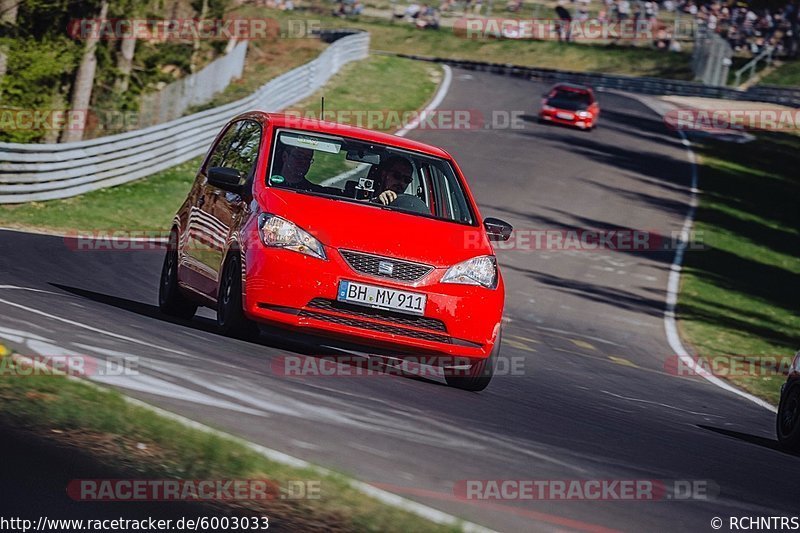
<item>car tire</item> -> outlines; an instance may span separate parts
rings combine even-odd
[[[258,337],[259,333],[257,325],[245,317],[243,310],[242,293],[241,261],[236,250],[226,260],[223,268],[219,288],[217,304],[217,324],[221,333],[225,335],[245,339],[252,339]]]
[[[161,274],[159,286],[159,309],[165,314],[184,319],[191,319],[196,312],[198,305],[187,298],[182,294],[178,285],[178,280],[177,276],[178,268],[178,248],[177,244],[178,240],[177,232],[173,230],[170,234]]]
[[[473,392],[478,392],[484,390],[490,382],[493,376],[499,355],[501,344],[501,333],[499,333],[494,346],[490,355],[486,358],[475,361],[465,375],[452,375],[446,368],[444,373],[447,384],[452,387]]]
[[[776,419],[776,431],[779,443],[785,449],[795,451],[800,451],[800,382],[795,382],[787,388],[781,399]]]

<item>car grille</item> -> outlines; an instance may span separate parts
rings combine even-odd
[[[364,321],[354,318],[331,315],[304,310],[300,312],[299,317],[311,318],[368,330],[431,341],[450,344],[451,340],[449,336],[422,331],[409,329],[391,325]]]
[[[433,266],[363,253],[345,250],[340,250],[340,253],[351,268],[358,272],[374,276],[394,279],[411,282],[418,280],[432,271],[434,267]],[[392,265],[392,270],[391,274],[380,271],[380,262],[388,263]]]
[[[409,326],[443,332],[446,332],[446,328],[445,323],[437,319],[420,316],[404,315],[383,310],[355,306],[331,300],[320,298],[315,298],[308,304],[308,308],[318,309],[332,311],[354,317],[381,320],[404,326]]]

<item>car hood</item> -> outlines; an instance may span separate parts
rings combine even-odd
[[[374,204],[360,203],[323,197],[270,187],[258,197],[263,210],[291,221],[311,234],[326,246],[338,249],[348,249],[425,263],[440,267],[447,267],[470,258],[482,255],[494,255],[493,249],[482,227],[443,221],[381,208]]]
[[[576,111],[583,111],[588,110],[589,105],[588,103],[565,99],[552,98],[547,101],[547,105],[556,108],[575,112]]]

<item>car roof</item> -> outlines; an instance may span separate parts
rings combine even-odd
[[[571,83],[560,83],[553,86],[553,89],[563,89],[581,92],[591,92],[591,88],[587,86]]]
[[[390,134],[375,131],[364,128],[333,122],[303,117],[299,115],[255,111],[244,115],[259,114],[272,125],[276,127],[348,137],[363,141],[380,143],[399,148],[423,153],[428,155],[450,159],[450,155],[444,150],[435,146]]]

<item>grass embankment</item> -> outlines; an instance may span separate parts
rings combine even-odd
[[[292,69],[300,66],[314,59],[328,46],[320,40],[315,38],[299,39],[282,39],[276,34],[270,33],[269,37],[264,39],[254,39],[249,41],[246,61],[243,73],[241,78],[232,82],[226,89],[216,95],[208,102],[202,105],[192,107],[186,110],[185,115],[226,104],[249,96],[270,80]]]
[[[236,440],[190,428],[125,400],[119,393],[58,375],[24,376],[27,371],[18,371],[18,362],[5,354],[0,345],[0,366],[3,370],[0,380],[0,425],[34,433],[46,439],[57,439],[58,445],[74,447],[78,453],[90,453],[99,461],[127,473],[134,473],[137,479],[232,480],[268,480],[272,500],[242,500],[217,505],[222,512],[255,513],[268,517],[272,526],[283,530],[314,531],[457,531],[461,528],[440,526],[366,496],[352,488],[346,479],[336,474],[322,474],[315,470],[291,467],[269,460]],[[306,494],[298,490],[299,486],[308,487]]]
[[[795,87],[800,87],[800,60],[793,61],[787,62],[784,63],[762,79],[759,83],[763,85],[775,85]]]
[[[785,375],[771,368],[771,360],[783,358],[785,368],[794,352],[800,348],[800,188],[800,176],[797,172],[800,138],[792,134],[758,134],[756,141],[743,145],[704,140],[696,146],[702,160],[700,171],[701,202],[697,214],[696,227],[708,249],[687,254],[683,273],[678,312],[682,334],[694,347],[700,356],[725,359],[729,355],[739,355],[763,361],[766,367],[760,368],[738,357],[729,378],[739,386],[776,404]]]
[[[640,47],[613,45],[563,43],[528,40],[467,39],[455,34],[451,28],[443,28],[437,31],[417,29],[407,23],[362,18],[358,20],[343,20],[316,15],[300,15],[306,17],[320,19],[324,27],[333,26],[359,28],[371,32],[371,49],[391,52],[458,59],[505,63],[533,67],[627,75],[689,80],[693,77],[690,66],[690,53],[673,53]],[[287,15],[274,15],[279,18]]]
[[[570,44],[554,42],[484,39],[476,40],[461,38],[446,30],[434,31],[423,31],[407,26],[394,25],[387,23],[372,23],[364,28],[374,27],[371,45],[373,49],[402,53],[520,65],[532,67],[636,76],[646,76],[675,79],[692,79],[688,54],[674,53],[617,45]]]
[[[89,230],[168,230],[172,218],[188,192],[200,162],[198,158],[132,183],[89,193],[69,199],[0,206],[0,226],[30,228],[51,231]],[[346,66],[318,93],[293,108],[302,114],[319,111],[319,96],[326,95],[326,113],[342,110],[418,110],[432,97],[440,71],[439,66],[391,57],[376,56]]]

